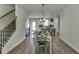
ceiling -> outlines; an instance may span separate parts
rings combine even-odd
[[[38,14],[42,14],[42,5],[40,4],[20,4],[21,7],[29,14],[33,14],[37,13]],[[63,9],[63,8],[67,6],[67,4],[45,4],[45,8],[44,6],[45,10],[45,14],[51,14],[49,15],[59,14],[57,13]]]

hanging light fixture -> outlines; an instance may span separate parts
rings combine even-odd
[[[43,18],[42,19],[44,23],[45,21],[45,12],[44,8],[45,4],[42,4],[42,8]]]

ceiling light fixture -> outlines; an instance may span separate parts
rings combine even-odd
[[[43,19],[42,19],[44,23],[45,21],[45,12],[44,8],[45,4],[42,4],[42,7]]]

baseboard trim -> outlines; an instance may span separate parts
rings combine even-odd
[[[60,40],[62,41],[66,44],[74,51],[78,54],[79,54],[79,52],[75,49],[77,48],[75,48],[66,41],[65,41],[63,37],[60,36]]]

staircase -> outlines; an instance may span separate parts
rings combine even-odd
[[[16,29],[16,16],[14,16],[10,22],[6,25],[5,26],[4,28],[0,29],[0,55],[2,52],[2,48],[6,47],[5,46],[8,42],[11,37],[15,31]],[[16,10],[12,10],[5,15],[1,17],[0,18],[3,18],[8,15],[14,11]],[[5,20],[6,20],[6,19],[5,18]]]

